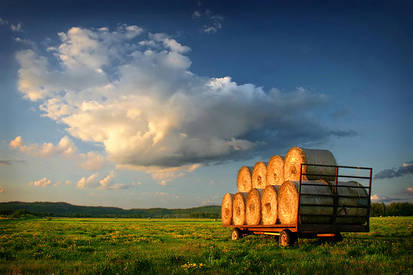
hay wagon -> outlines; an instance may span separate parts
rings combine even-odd
[[[260,235],[274,235],[279,237],[279,242],[281,246],[287,246],[292,244],[300,238],[315,238],[319,237],[330,238],[337,241],[341,240],[341,232],[369,232],[369,219],[371,200],[372,168],[362,167],[312,164],[302,163],[300,169],[300,179],[298,185],[298,201],[296,222],[291,224],[253,225],[224,225],[224,226],[233,228],[231,235],[231,240],[236,240],[245,236],[253,234]],[[322,184],[309,181],[307,182],[303,181],[303,176],[318,176],[317,174],[303,173],[303,166],[335,167],[335,175],[331,175],[335,183],[331,182],[331,194],[318,194],[303,192],[307,186],[317,186]],[[349,184],[353,182],[338,182],[342,179],[351,180],[364,181],[364,184]]]

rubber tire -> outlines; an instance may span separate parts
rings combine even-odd
[[[292,240],[293,238],[291,232],[288,230],[284,230],[280,232],[279,241],[279,245],[282,247],[286,247],[291,245],[292,244]]]
[[[234,228],[231,234],[231,240],[240,240],[238,239],[242,238],[242,236],[241,232],[238,228]]]

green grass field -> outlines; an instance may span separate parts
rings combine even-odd
[[[230,241],[230,229],[222,227],[220,223],[210,220],[180,220],[176,219],[158,220],[134,219],[75,219],[67,218],[14,220],[0,219],[0,274],[7,274],[135,274],[139,273],[150,274],[162,273],[169,274],[201,273],[214,274],[244,274],[253,273],[278,274],[413,274],[413,217],[388,217],[384,218],[371,218],[371,233],[353,233],[343,234],[344,240],[338,243],[331,243],[314,239],[300,239],[297,245],[282,249],[274,237],[249,236],[237,241]]]

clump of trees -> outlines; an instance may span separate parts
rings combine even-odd
[[[370,215],[373,216],[413,216],[413,205],[412,203],[404,202],[394,202],[390,204],[380,203],[373,203],[371,204]]]

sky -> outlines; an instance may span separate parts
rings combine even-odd
[[[413,202],[413,112],[412,108],[413,36],[412,1],[121,1],[0,1],[0,201],[61,201],[83,205],[117,206],[124,208],[144,208],[157,207],[180,208],[219,204],[225,192],[236,193],[236,174],[242,165],[252,166],[258,161],[267,161],[274,154],[285,155],[293,146],[330,150],[340,165],[373,167],[372,200],[376,202]]]

